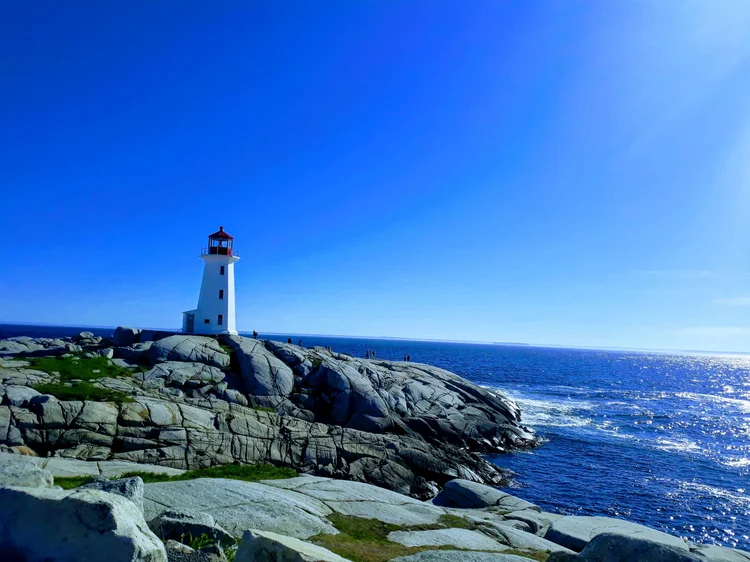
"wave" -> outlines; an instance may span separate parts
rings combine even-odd
[[[735,468],[741,468],[750,467],[750,458],[745,457],[743,458],[731,458],[724,461],[724,465]]]
[[[707,401],[725,405],[735,406],[741,413],[750,413],[750,400],[739,399],[716,395],[688,392],[678,392],[675,396],[685,399],[698,402]]]
[[[703,449],[699,444],[687,438],[671,439],[661,437],[646,443],[655,448],[664,451],[686,453],[702,453]]]
[[[665,495],[678,498],[683,496],[687,493],[700,497],[711,498],[719,498],[745,510],[750,508],[750,496],[745,494],[745,489],[730,490],[728,489],[690,481],[677,481],[665,478],[658,478],[654,480],[671,484],[668,489],[672,489]]]

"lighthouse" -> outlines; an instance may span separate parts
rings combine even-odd
[[[205,262],[197,309],[183,312],[182,331],[186,333],[203,334],[237,334],[235,312],[234,263],[240,259],[233,247],[234,238],[223,230],[221,225],[219,231],[209,235],[207,247],[202,250],[200,256]]]

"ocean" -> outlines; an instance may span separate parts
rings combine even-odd
[[[716,544],[750,550],[750,356],[533,347],[520,345],[499,345],[291,335],[295,344],[301,338],[304,346],[330,346],[336,351],[363,357],[367,348],[375,350],[377,358],[400,360],[408,353],[412,360],[448,369],[480,385],[503,392],[522,406],[522,422],[536,430],[543,444],[534,450],[488,457],[491,462],[516,472],[511,492],[546,509],[570,514],[618,517],[643,524],[702,543]],[[0,338],[21,335],[53,337],[78,333],[84,328],[0,325]],[[287,334],[260,335],[269,339],[286,340]],[[111,329],[88,329],[100,335],[111,335]]]

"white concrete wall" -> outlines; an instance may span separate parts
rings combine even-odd
[[[201,334],[236,333],[234,270],[234,263],[240,258],[233,256],[229,256],[210,254],[200,256],[205,262],[197,309],[195,311],[195,320],[194,333]],[[217,324],[219,314],[223,315],[223,325]],[[224,299],[219,299],[219,290],[224,290]],[[221,266],[225,266],[225,274],[221,276],[220,271]],[[204,323],[207,318],[210,323]]]

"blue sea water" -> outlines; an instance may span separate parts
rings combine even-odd
[[[513,493],[550,510],[573,514],[621,517],[700,542],[750,549],[750,356],[576,349],[291,335],[295,343],[301,338],[304,346],[331,346],[334,350],[364,357],[366,349],[375,349],[378,358],[400,360],[409,353],[413,361],[432,364],[452,371],[480,385],[502,391],[521,405],[524,423],[534,428],[544,443],[532,451],[493,456],[489,460],[516,473]],[[16,335],[51,336],[76,334],[81,328],[0,326],[0,338]],[[286,340],[287,334],[260,336]],[[112,330],[93,330],[105,336]]]

